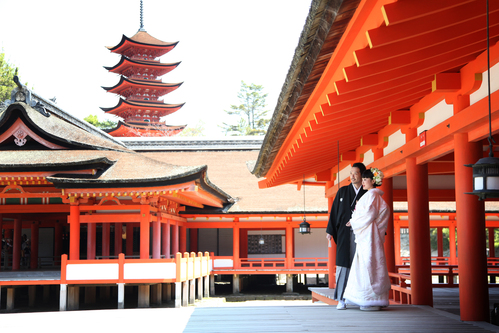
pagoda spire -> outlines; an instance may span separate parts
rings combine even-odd
[[[143,23],[143,0],[140,0],[140,27],[139,31],[145,31]]]

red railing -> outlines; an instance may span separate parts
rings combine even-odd
[[[237,260],[230,256],[218,256],[216,257],[212,257],[214,270],[229,270],[233,271],[251,269],[265,270],[278,271],[282,269],[283,273],[289,270],[310,270],[317,271],[315,270],[327,271],[328,267],[328,258],[291,258],[291,261],[286,258],[241,258]]]

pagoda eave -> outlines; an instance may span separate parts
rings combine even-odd
[[[146,32],[139,32],[131,38],[123,35],[121,41],[116,46],[112,47],[107,47],[111,52],[121,54],[125,53],[129,49],[134,47],[155,50],[157,53],[157,57],[165,54],[172,50],[179,42],[170,43],[161,41],[151,36]]]
[[[183,131],[187,125],[174,126],[162,124],[148,124],[146,125],[142,124],[124,123],[120,121],[116,128],[104,130],[109,134],[114,137],[167,137],[176,135]]]

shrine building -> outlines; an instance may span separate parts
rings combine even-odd
[[[314,1],[270,125],[253,172],[258,177],[265,177],[258,182],[262,189],[277,187],[307,179],[322,183],[330,206],[339,187],[348,184],[351,165],[356,161],[383,170],[385,177],[383,183],[384,199],[395,212],[386,236],[385,248],[392,284],[392,297],[420,305],[433,305],[432,275],[445,276],[453,287],[458,274],[461,319],[465,321],[488,321],[490,313],[488,287],[496,274],[494,240],[497,228],[497,216],[488,212],[496,212],[497,172],[496,152],[499,106],[498,88],[499,58],[499,1],[482,1],[345,0],[341,1]],[[432,257],[430,235],[433,228],[441,239],[443,228],[447,229],[450,246],[448,257],[438,258],[443,252],[441,247]],[[400,245],[401,229],[408,238],[411,257],[404,260],[406,267],[397,267]],[[335,246],[333,241],[329,248],[329,288],[334,288]],[[406,213],[397,214],[396,201],[406,202]],[[319,291],[313,296],[326,301],[327,291]],[[432,209],[439,206],[448,206],[442,211]],[[488,237],[483,236],[487,227]]]

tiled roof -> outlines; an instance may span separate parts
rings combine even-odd
[[[258,189],[258,180],[253,176],[248,168],[247,163],[251,164],[258,156],[259,150],[237,150],[215,151],[197,150],[199,151],[165,152],[145,152],[141,155],[163,162],[184,165],[193,165],[206,164],[212,181],[218,185],[225,191],[238,198],[237,203],[230,209],[228,213],[251,212],[290,212],[294,213],[303,212],[304,197],[303,190],[298,191],[296,185],[285,185],[274,188]],[[305,204],[307,212],[327,212],[328,204],[324,194],[324,188],[320,186],[306,186],[305,193]]]

